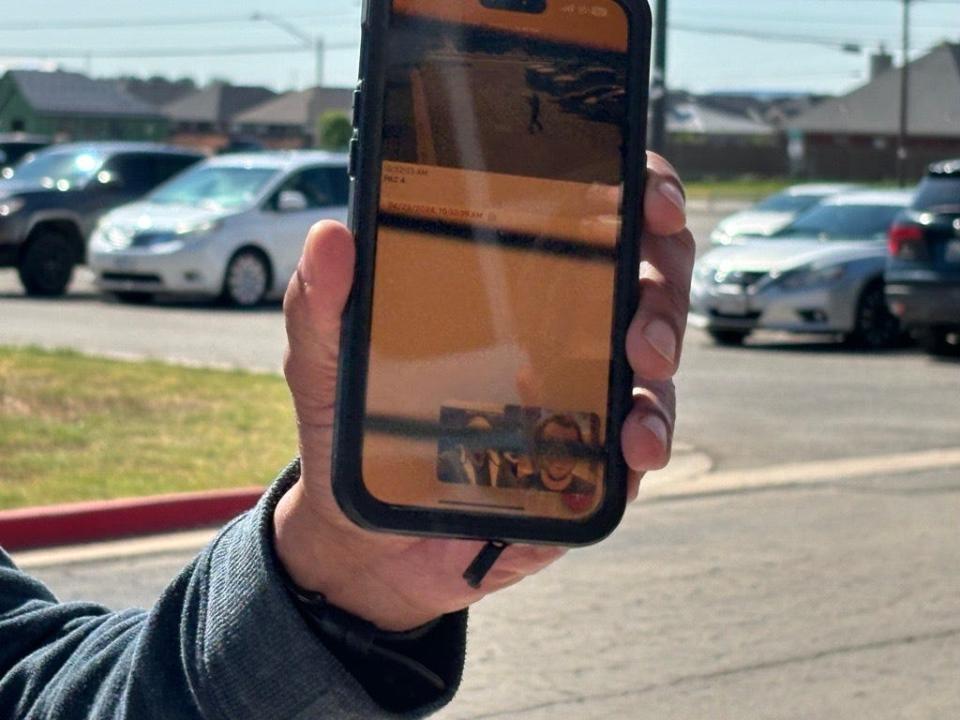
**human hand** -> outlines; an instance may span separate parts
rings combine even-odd
[[[278,555],[294,581],[303,588],[323,593],[330,603],[388,630],[406,630],[467,606],[538,571],[558,559],[565,551],[555,547],[512,545],[506,549],[479,589],[469,587],[461,575],[484,543],[472,541],[405,537],[372,532],[357,527],[341,512],[333,496],[330,472],[341,315],[354,277],[355,243],[349,231],[335,222],[320,222],[310,230],[299,267],[287,290],[284,307],[289,345],[284,370],[292,394],[299,427],[301,478],[281,500],[275,513],[275,542]],[[685,329],[695,245],[686,225],[682,187],[674,169],[661,157],[650,152],[647,165],[648,179],[644,200],[645,222],[640,273],[642,300],[627,335],[627,355],[635,374],[635,405],[624,424],[621,447],[631,471],[628,492],[631,501],[637,497],[642,473],[664,467],[669,459],[675,415],[675,394],[672,378],[677,369]]]

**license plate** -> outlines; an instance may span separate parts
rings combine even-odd
[[[952,240],[947,243],[945,254],[945,258],[946,262],[951,263],[960,264],[960,240]]]
[[[742,287],[735,285],[724,285],[718,288],[717,305],[717,311],[722,315],[742,316],[748,313],[747,297]]]

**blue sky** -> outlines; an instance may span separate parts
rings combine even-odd
[[[88,70],[98,76],[121,74],[190,76],[202,82],[221,77],[239,83],[268,85],[279,90],[305,87],[314,81],[314,59],[309,51],[193,57],[97,57],[110,52],[137,53],[171,48],[216,51],[226,48],[296,46],[299,41],[268,23],[248,20],[257,11],[280,16],[310,35],[322,34],[327,44],[325,77],[328,84],[350,86],[356,74],[359,0],[167,0],[159,4],[114,0],[36,0],[5,4],[0,32],[0,67],[33,66]],[[668,60],[670,85],[698,91],[747,88],[843,92],[865,81],[868,63],[866,55],[851,55],[829,46],[830,42],[856,42],[873,51],[884,41],[891,50],[899,47],[901,5],[898,0],[670,0],[671,31]],[[914,46],[918,52],[944,40],[960,41],[960,0],[913,0]],[[701,33],[697,29],[749,31],[764,36],[766,40]],[[23,57],[62,51],[90,53],[90,57]],[[130,26],[87,28],[69,27],[53,28],[49,25],[105,24],[101,21]],[[824,45],[788,42],[779,35],[810,37]],[[182,19],[195,21],[191,25],[175,24]]]

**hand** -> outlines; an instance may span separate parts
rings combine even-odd
[[[565,551],[554,547],[515,545],[507,548],[479,589],[470,588],[461,576],[483,543],[459,540],[409,538],[361,530],[344,516],[333,497],[330,474],[332,434],[341,316],[353,277],[355,244],[348,230],[335,222],[322,222],[311,228],[298,269],[288,288],[284,305],[289,345],[284,370],[291,391],[298,420],[302,468],[301,479],[282,499],[275,513],[276,551],[293,579],[302,587],[325,594],[329,602],[387,630],[406,630],[467,606],[538,571],[558,559]],[[627,354],[635,375],[635,406],[625,423],[622,435],[623,453],[631,470],[629,500],[636,499],[642,472],[664,467],[669,460],[675,414],[675,396],[672,378],[677,369],[685,329],[695,245],[686,228],[682,186],[673,168],[661,157],[649,153],[641,270],[642,303],[627,335]]]

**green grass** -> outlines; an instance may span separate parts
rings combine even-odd
[[[75,353],[0,348],[0,509],[57,503],[266,484],[296,453],[296,432],[288,392],[282,378],[241,372],[186,368],[155,362],[126,362],[87,357]]]

